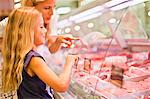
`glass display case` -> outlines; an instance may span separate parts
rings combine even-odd
[[[149,6],[150,0],[122,0],[115,4],[110,6],[110,2],[105,3],[97,6],[100,6],[104,8],[100,12],[102,13],[95,18],[86,21],[80,22],[75,23],[69,26],[61,28],[62,31],[69,27],[73,29],[77,25],[82,27],[75,34],[73,30],[70,30],[74,36],[78,36],[82,39],[74,42],[74,48],[70,49],[63,48],[62,51],[64,53],[78,54],[79,56],[78,64],[73,68],[71,84],[69,88],[68,93],[73,99],[150,99],[150,56],[149,52],[150,48],[149,35],[150,34],[149,29],[150,24],[149,19],[150,18],[148,12],[150,10]],[[89,24],[88,28],[84,28]],[[113,69],[113,65],[115,68],[117,69]]]

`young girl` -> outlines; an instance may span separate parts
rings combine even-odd
[[[16,9],[10,14],[4,35],[3,47],[2,52],[3,62],[2,67],[3,65],[2,74],[2,90],[5,92],[12,92],[17,90],[17,94],[19,99],[53,99],[53,93],[51,89],[54,89],[55,91],[62,92],[66,91],[69,85],[70,81],[71,70],[73,63],[77,57],[78,56],[68,55],[66,58],[66,62],[64,66],[64,72],[63,72],[58,76],[48,67],[43,58],[40,54],[37,53],[36,48],[38,46],[44,43],[45,43],[45,34],[47,31],[44,26],[44,22],[43,19],[42,14],[33,8],[29,7],[22,7],[18,9]],[[50,86],[51,87],[50,91],[46,90],[46,84]]]

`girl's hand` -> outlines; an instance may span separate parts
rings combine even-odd
[[[72,63],[72,66],[74,64],[77,59],[78,61],[79,56],[78,58],[78,55],[67,55],[66,61],[67,63],[70,62]]]

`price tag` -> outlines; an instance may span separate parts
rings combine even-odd
[[[84,58],[84,70],[90,71],[92,67],[91,66],[91,59],[87,58]]]
[[[110,78],[110,82],[116,86],[121,88],[123,84],[123,75],[124,71],[123,68],[122,68],[112,65],[111,74]]]

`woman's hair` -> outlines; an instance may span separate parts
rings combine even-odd
[[[8,19],[8,21],[7,25],[5,29],[4,37],[2,51],[3,60],[2,67],[3,65],[2,74],[2,88],[3,92],[8,92],[17,90],[22,80],[22,73],[24,62],[25,57],[28,52],[33,48],[34,44],[34,28],[36,24],[37,20],[37,18],[41,15],[35,8],[31,7],[23,7],[13,10]]]
[[[45,1],[46,0],[22,0],[21,3],[22,6],[30,6],[31,7],[37,5],[37,3]]]

